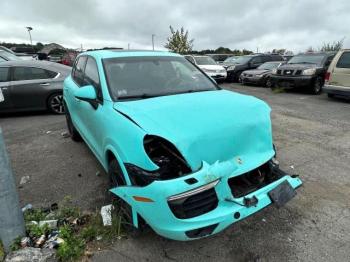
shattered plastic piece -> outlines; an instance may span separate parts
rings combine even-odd
[[[291,165],[290,168],[293,169],[294,169],[294,165]]]
[[[45,225],[48,225],[49,228],[53,229],[57,228],[57,224],[58,220],[43,220],[45,221],[40,221],[39,224],[40,228],[41,227]]]
[[[36,221],[29,221],[31,222],[27,222],[26,225],[26,226],[37,225],[38,225],[38,222]]]
[[[46,238],[45,235],[41,235],[40,238],[38,238],[35,242],[35,247],[42,247],[45,242]]]
[[[65,131],[66,132],[62,132],[61,135],[63,138],[66,138],[70,137],[69,133]]]
[[[23,214],[24,212],[33,208],[32,204],[29,204],[25,205],[22,209]]]
[[[105,226],[111,226],[112,224],[112,216],[111,218],[112,205],[110,205],[112,204],[101,207],[101,213],[100,211],[102,218],[104,227]]]
[[[98,241],[102,240],[102,236],[97,236],[96,239]]]
[[[47,131],[46,134],[49,134],[53,131]]]
[[[30,246],[31,240],[29,237],[23,237],[21,240],[21,247],[24,248]]]
[[[52,261],[51,259],[54,257],[55,253],[53,250],[47,249],[42,249],[30,247],[25,247],[27,248],[22,249],[12,252],[6,256],[5,262],[10,262],[19,261],[17,262],[24,261],[38,261],[36,262]]]
[[[20,185],[24,185],[25,184],[30,180],[30,176],[22,176],[20,181]]]
[[[263,217],[262,222],[266,222],[266,219],[264,218]]]

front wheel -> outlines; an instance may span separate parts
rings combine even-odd
[[[67,108],[66,108],[65,112],[67,127],[68,131],[70,136],[73,141],[78,142],[82,141],[82,139],[79,133],[74,126],[73,122],[72,122],[70,114]]]
[[[270,77],[269,76],[266,80],[265,85],[266,88],[273,88],[273,84]]]
[[[134,227],[133,220],[132,208],[129,204],[119,197],[111,193],[112,202],[116,215],[120,217],[122,221],[123,226],[132,237],[137,237],[142,234],[143,230],[145,226],[144,220],[139,216],[138,217],[139,228]],[[110,183],[110,187],[113,188],[126,185],[125,179],[121,168],[117,160],[113,159],[109,165],[108,171]]]
[[[51,95],[48,99],[48,107],[50,111],[56,114],[64,114],[63,96],[62,93],[58,93]]]
[[[315,80],[311,88],[312,95],[313,94],[320,94],[322,90],[323,82],[323,78],[319,76],[315,79]]]

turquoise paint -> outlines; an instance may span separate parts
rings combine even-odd
[[[113,193],[121,197],[132,206],[133,214],[139,213],[159,235],[178,240],[188,240],[184,232],[193,229],[217,223],[219,224],[214,233],[219,232],[236,221],[232,216],[236,212],[242,213],[239,221],[272,203],[266,193],[287,179],[294,189],[302,184],[300,179],[287,176],[253,193],[259,200],[257,207],[246,208],[224,199],[232,197],[227,180],[256,168],[270,160],[274,155],[269,105],[253,97],[223,90],[174,95],[131,101],[113,102],[109,95],[101,59],[115,57],[144,56],[180,56],[169,52],[131,52],[95,51],[81,54],[94,57],[98,66],[103,97],[103,103],[96,110],[87,102],[77,100],[74,95],[82,92],[69,75],[64,84],[64,99],[70,112],[73,123],[106,171],[108,167],[106,156],[108,150],[114,153],[122,168],[127,182],[127,186],[110,189]],[[123,163],[131,163],[147,170],[156,170],[157,166],[147,156],[143,147],[143,137],[147,134],[161,136],[175,145],[195,172],[184,177],[166,181],[156,181],[145,187],[132,187]],[[209,183],[217,179],[221,180],[215,187],[219,200],[218,208],[208,213],[191,219],[176,219],[167,204],[167,197],[181,193]],[[132,199],[134,195],[152,198],[154,203],[137,202]],[[184,180],[191,177],[197,178],[198,183],[189,186]],[[123,114],[131,118],[135,123],[126,118]],[[138,224],[135,214],[134,225]],[[243,199],[234,199],[239,202]]]

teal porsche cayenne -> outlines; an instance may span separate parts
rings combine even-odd
[[[120,51],[106,50],[83,53],[77,57],[70,76],[65,80],[63,93],[68,129],[72,139],[76,141],[83,139],[100,162],[110,177],[111,186],[110,190],[126,207],[127,216],[135,229],[142,229],[146,223],[157,233],[165,237],[177,240],[187,240],[196,239],[218,233],[232,224],[249,216],[271,204],[282,206],[296,194],[295,189],[303,183],[297,176],[291,176],[279,169],[272,140],[272,131],[269,106],[256,98],[221,89],[212,79],[180,55],[168,52],[142,51]]]

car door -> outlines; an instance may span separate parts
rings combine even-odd
[[[331,73],[331,79],[330,84],[332,85],[350,87],[350,51],[344,51],[340,56],[338,60]]]
[[[16,66],[12,68],[12,77],[10,85],[10,91],[12,103],[14,108],[21,109],[31,108],[34,109],[43,109],[47,107],[47,101],[46,101],[48,94],[47,90],[51,84],[51,80],[48,73],[45,69],[34,67]]]
[[[9,86],[10,88],[10,67],[0,67],[0,111],[10,110],[12,108],[12,104],[11,100]]]
[[[79,119],[84,127],[84,134],[87,140],[89,145],[98,156],[102,158],[103,152],[102,148],[103,146],[103,140],[105,136],[101,133],[103,129],[104,124],[103,120],[105,119],[103,115],[103,97],[101,89],[98,68],[97,64],[94,58],[90,56],[88,56],[85,68],[82,86],[91,85],[93,86],[96,92],[98,102],[97,106],[90,103],[86,101],[82,101],[77,104],[76,112],[79,116],[78,115]]]

